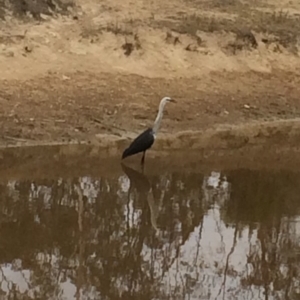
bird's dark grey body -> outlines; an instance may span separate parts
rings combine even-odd
[[[123,159],[129,156],[134,155],[141,152],[144,152],[150,148],[153,144],[155,139],[154,134],[152,128],[148,128],[143,132],[136,138],[133,141],[127,149],[125,149],[123,153],[122,158]]]

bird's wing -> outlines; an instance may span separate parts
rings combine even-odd
[[[133,141],[130,145],[124,152],[125,156],[123,155],[124,157],[136,154],[137,153],[145,151],[151,147],[154,142],[154,138],[151,127],[142,133],[136,138]],[[126,151],[126,155],[125,153]]]

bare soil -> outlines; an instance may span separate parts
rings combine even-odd
[[[38,7],[27,1],[21,8],[13,6],[1,7],[0,14],[2,18],[0,29],[0,129],[0,142],[3,146],[29,144],[78,141],[92,141],[111,135],[122,138],[130,137],[152,124],[161,98],[168,95],[177,99],[177,104],[167,106],[160,132],[175,135],[182,131],[199,131],[231,125],[243,128],[248,124],[263,124],[267,121],[276,121],[277,143],[286,143],[286,136],[278,133],[282,124],[279,120],[294,119],[300,117],[300,60],[299,56],[300,8],[299,1],[239,1],[235,0],[191,1],[118,1],[80,1],[76,3],[61,1],[47,9],[46,4]],[[253,135],[250,130],[244,130],[245,137]],[[187,147],[189,143],[185,140],[181,147]]]

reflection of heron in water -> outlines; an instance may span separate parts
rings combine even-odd
[[[161,101],[159,106],[159,110],[156,118],[152,128],[148,128],[137,137],[136,137],[127,149],[125,149],[122,155],[122,159],[123,159],[129,156],[135,155],[135,154],[143,152],[143,155],[141,161],[142,166],[144,165],[145,155],[146,151],[152,146],[155,140],[163,115],[163,111],[165,106],[167,102],[175,102],[175,100],[170,98],[171,97],[164,97]]]
[[[130,181],[130,185],[128,193],[128,197],[130,197],[130,192],[134,186],[140,195],[144,195],[147,200],[150,209],[150,213],[151,217],[150,217],[153,228],[158,232],[157,223],[156,223],[158,216],[159,212],[159,208],[155,203],[151,184],[148,178],[143,174],[121,163],[122,169],[124,172],[128,177]]]
[[[147,193],[150,191],[151,187],[151,185],[148,179],[145,175],[140,172],[133,169],[121,163],[122,169],[125,174],[126,174],[130,181],[130,190],[134,185],[140,193]]]

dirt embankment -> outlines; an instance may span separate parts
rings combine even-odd
[[[122,140],[139,132],[153,122],[160,99],[167,94],[179,100],[177,105],[167,105],[161,131],[166,134],[155,147],[200,147],[235,147],[267,140],[278,143],[286,143],[288,134],[290,143],[297,139],[299,126],[297,119],[300,114],[300,60],[299,56],[300,6],[299,1],[266,1],[259,4],[255,1],[225,0],[173,1],[98,1],[94,0],[74,2],[70,1],[27,1],[9,1],[0,10],[0,101],[1,105],[0,124],[0,145],[7,145],[78,141],[103,141],[108,139]],[[204,135],[179,133],[183,131],[193,132],[207,130]],[[286,122],[277,121],[292,119],[292,135]]]

